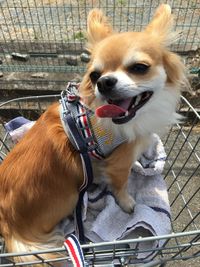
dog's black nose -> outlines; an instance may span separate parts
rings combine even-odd
[[[100,78],[99,77],[97,84],[98,89],[100,93],[107,93],[111,91],[117,82],[117,79],[115,77],[111,76],[105,76]]]

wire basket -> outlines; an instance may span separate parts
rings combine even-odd
[[[164,173],[165,180],[167,184],[172,215],[172,225],[173,233],[164,236],[146,237],[135,239],[82,245],[84,252],[86,262],[86,266],[162,266],[171,261],[192,259],[199,267],[200,263],[200,230],[200,162],[200,116],[198,113],[184,97],[182,97],[179,112],[187,118],[181,125],[177,124],[171,128],[168,134],[162,139],[167,154],[167,158]],[[32,119],[37,119],[50,103],[58,99],[59,95],[48,95],[50,96],[27,97],[10,100],[0,105],[1,122],[0,125],[0,162],[4,159],[13,145],[8,134],[5,130],[4,125],[5,122],[19,115]],[[2,238],[1,243],[0,266],[36,266],[36,264],[42,263],[46,266],[54,266],[54,262],[64,262],[70,266],[70,259],[67,253],[63,254],[64,248],[57,248],[49,250],[37,251],[24,254],[5,253],[4,243]],[[146,242],[165,239],[164,245],[160,248],[151,249],[154,254],[153,258],[144,260],[142,262],[137,260],[137,255],[146,251],[138,249],[141,242]],[[15,256],[23,256],[27,257],[27,262],[21,263],[15,263]],[[43,255],[54,252],[57,256],[52,260],[46,260]],[[35,260],[29,262],[28,255],[34,255]],[[130,243],[135,245],[136,249],[131,249]]]

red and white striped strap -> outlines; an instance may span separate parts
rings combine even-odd
[[[84,267],[85,265],[84,257],[82,249],[78,240],[75,235],[72,234],[68,236],[64,243],[64,245],[72,261],[74,267]]]
[[[103,157],[98,151],[95,147],[95,144],[93,134],[91,129],[90,126],[86,108],[82,105],[78,105],[77,108],[78,108],[79,118],[79,126],[81,126],[81,130],[84,137],[84,138],[89,140],[90,138],[90,141],[88,141],[88,148],[93,147],[95,148],[89,151],[88,150],[89,155],[96,159],[101,160],[103,159]]]

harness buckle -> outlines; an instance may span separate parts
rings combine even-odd
[[[74,82],[69,82],[67,85],[66,90],[64,92],[66,98],[69,103],[74,102],[76,102],[80,100],[80,95],[79,97],[78,90],[79,84],[78,84]]]
[[[98,146],[95,142],[94,144],[89,146],[88,148],[88,152],[90,152],[95,150],[99,147]]]

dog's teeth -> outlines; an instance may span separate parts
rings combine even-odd
[[[135,102],[135,106],[136,104],[137,106],[140,101],[142,97],[140,96],[142,95],[138,95]]]
[[[126,110],[125,116],[128,116],[129,112],[127,111]]]

